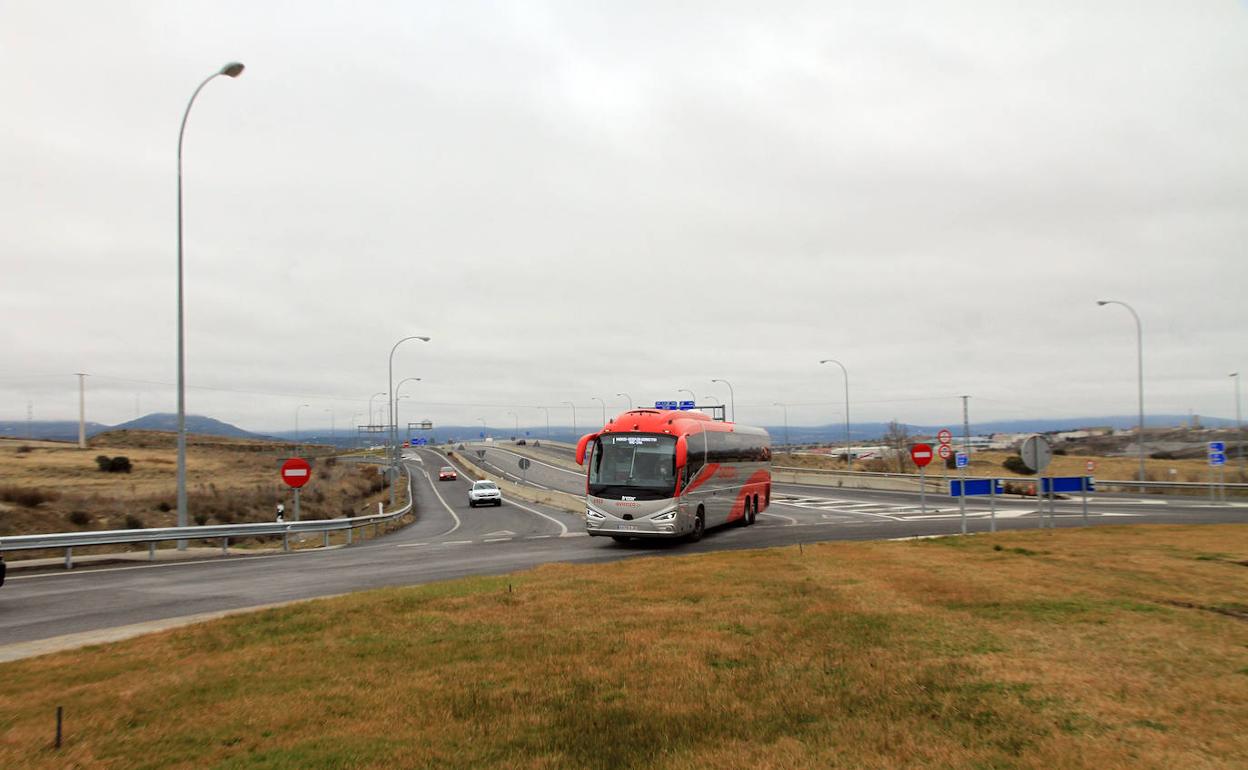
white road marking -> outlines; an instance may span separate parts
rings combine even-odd
[[[401,548],[420,547],[429,545],[429,543],[421,543],[399,544],[395,547]]]
[[[505,504],[514,506],[522,509],[546,519],[556,524],[560,528],[561,532],[560,537],[570,536],[566,525],[555,518],[549,515],[537,510],[510,500],[503,500]]]
[[[505,537],[503,538],[489,538],[481,540],[483,543],[487,543],[508,542],[514,539]]]
[[[517,534],[515,532],[508,530],[504,530],[484,534],[484,537],[513,537]]]
[[[575,471],[560,467],[510,450],[499,447],[491,447],[486,451],[492,450],[513,455],[519,458],[529,459],[530,461],[561,472],[579,477],[584,475],[584,471]]]
[[[436,485],[432,480],[428,472],[422,469],[422,473],[426,478],[431,488],[441,503],[447,511],[451,515],[455,522],[454,526],[448,530],[438,535],[438,537],[442,537],[451,534],[461,526],[461,522],[458,516],[441,495]]]
[[[761,516],[766,516],[783,519],[789,522],[789,526],[797,524],[797,520],[791,517],[786,516],[779,514],[767,512],[759,512],[758,515]]]

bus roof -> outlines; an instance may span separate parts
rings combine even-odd
[[[766,435],[765,430],[712,419],[709,415],[699,411],[673,411],[642,408],[624,412],[614,418],[602,429],[602,433],[638,432],[668,434],[675,436],[696,434],[707,431],[714,432],[733,432]]]

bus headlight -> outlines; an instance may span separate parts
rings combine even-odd
[[[659,514],[652,517],[650,521],[657,522],[669,522],[675,519],[677,511],[674,509]]]
[[[599,521],[604,520],[605,516],[591,509],[587,509],[586,513],[587,519]]]

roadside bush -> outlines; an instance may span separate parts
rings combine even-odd
[[[130,460],[124,456],[119,456],[111,458],[104,455],[100,455],[95,458],[98,468],[101,472],[118,473],[130,473],[132,469]]]
[[[198,526],[202,526],[206,525],[209,519],[209,514],[202,512],[198,512],[193,515],[193,519]]]
[[[53,490],[12,486],[0,487],[0,500],[13,503],[26,508],[35,508],[41,503],[53,501],[60,497],[60,493]]]
[[[1025,475],[1034,475],[1035,472],[1026,466],[1020,455],[1013,455],[1008,457],[1003,461],[1002,465],[1006,470]]]
[[[236,514],[231,510],[227,509],[216,512],[215,517],[217,521],[223,524],[232,524],[236,522]]]
[[[15,449],[17,454],[24,454],[32,452],[33,448],[27,445],[21,445]]]
[[[125,529],[140,529],[145,528],[143,521],[133,514],[127,514],[125,517]]]
[[[161,501],[155,506],[158,511],[163,512],[169,512],[173,507],[171,504],[165,501]]]
[[[67,514],[67,520],[72,524],[79,527],[87,526],[90,522],[90,516],[84,511],[78,509]]]
[[[1064,456],[1068,454],[1068,450],[1064,448],[1053,448],[1053,454],[1056,456]]]

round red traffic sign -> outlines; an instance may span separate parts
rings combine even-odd
[[[297,488],[304,486],[310,480],[311,474],[311,467],[309,463],[302,458],[290,458],[284,462],[281,467],[280,474],[283,481],[290,487]]]
[[[941,445],[949,445],[952,440],[952,433],[947,429],[941,429],[937,435],[938,440]],[[945,458],[945,455],[941,456]]]
[[[912,446],[910,452],[912,460],[918,467],[923,467],[929,464],[932,460],[933,454],[931,446],[925,443],[921,443]]]
[[[949,444],[941,444],[937,451],[940,458],[947,460],[953,455],[953,450]]]
[[[1085,465],[1086,471],[1090,473],[1095,470],[1095,462],[1091,460],[1088,460]]]

